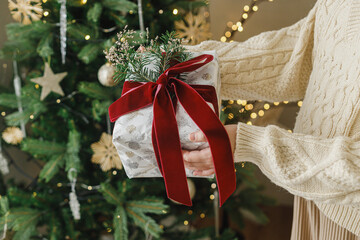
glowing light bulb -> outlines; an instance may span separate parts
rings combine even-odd
[[[256,5],[252,7],[252,9],[255,13],[258,9],[258,5],[257,7]]]
[[[46,17],[50,14],[49,13],[48,11],[44,11],[43,15]]]
[[[84,40],[89,40],[90,39],[90,35],[86,35],[84,38],[86,39]]]
[[[173,9],[173,14],[176,15],[178,14],[178,9],[174,8],[176,9]]]
[[[159,10],[159,14],[163,14],[164,11],[161,9]]]
[[[250,7],[247,5],[244,6],[244,11],[246,11],[246,12],[250,10]]]

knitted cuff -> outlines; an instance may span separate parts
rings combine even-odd
[[[234,162],[251,162],[257,165],[259,165],[261,162],[264,150],[262,146],[262,141],[264,134],[265,128],[263,127],[254,126],[242,123],[238,123],[235,149],[234,156]]]

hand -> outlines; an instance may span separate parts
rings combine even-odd
[[[212,155],[209,147],[201,150],[195,150],[191,151],[183,150],[183,154],[184,162],[186,168],[194,171],[194,175],[199,176],[208,176],[214,174],[214,168],[213,164]],[[237,124],[233,124],[231,125],[226,125],[225,128],[229,136],[230,141],[231,145],[232,153],[234,153],[236,138]],[[189,139],[193,142],[207,142],[205,135],[200,131],[189,134]]]

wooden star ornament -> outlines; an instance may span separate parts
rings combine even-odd
[[[66,72],[54,74],[48,63],[45,63],[45,66],[44,73],[43,77],[35,78],[31,79],[31,81],[38,84],[42,86],[42,90],[40,100],[42,100],[46,98],[46,96],[50,94],[50,92],[54,92],[59,94],[64,97],[64,93],[59,83],[66,77],[68,73]]]

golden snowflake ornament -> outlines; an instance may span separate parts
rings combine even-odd
[[[107,171],[113,168],[122,169],[122,164],[115,147],[112,142],[112,137],[111,135],[106,133],[102,133],[100,140],[98,142],[91,144],[91,149],[92,149],[94,153],[91,160],[93,163],[100,164],[100,166],[103,171]]]
[[[5,129],[2,134],[2,138],[5,139],[3,140],[9,144],[13,144],[14,145],[18,144],[22,141],[23,137],[23,132],[17,127],[9,127]]]
[[[41,6],[41,0],[8,0],[9,4],[9,8],[11,12],[13,19],[26,25],[30,24],[34,21],[39,21],[41,18],[43,13],[43,9]]]
[[[194,16],[190,11],[184,18],[184,20],[176,21],[175,24],[175,28],[177,33],[179,37],[184,39],[189,43],[187,44],[195,45],[205,40],[211,39],[210,25],[202,14],[196,15]]]

